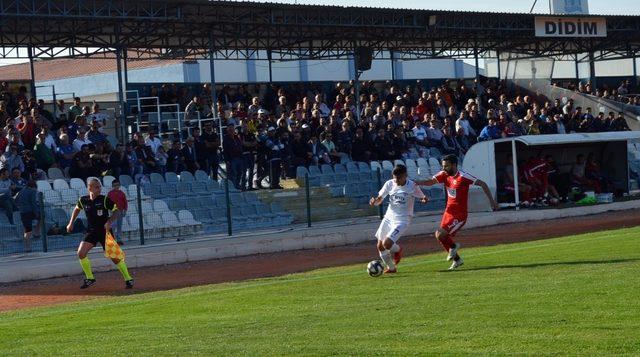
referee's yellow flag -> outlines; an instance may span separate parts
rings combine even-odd
[[[121,261],[125,260],[125,254],[124,252],[117,243],[111,232],[107,231],[105,239],[105,256],[110,259],[117,259]]]

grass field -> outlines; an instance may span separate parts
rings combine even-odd
[[[545,354],[574,354],[585,355],[640,354],[640,227],[517,244],[462,250],[466,265],[458,272],[447,272],[443,253],[406,258],[401,264],[399,275],[369,278],[363,264],[321,270],[276,278],[101,299],[49,308],[41,308],[0,314],[0,354],[5,355],[131,355],[234,354],[257,355],[376,355]]]

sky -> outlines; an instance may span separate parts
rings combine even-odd
[[[326,0],[262,0],[258,2],[282,3],[308,5],[320,5],[349,6],[401,8],[441,10],[474,11],[505,12],[528,13],[535,1],[533,0],[421,0]],[[590,14],[617,15],[640,15],[640,0],[588,0]],[[549,13],[549,0],[537,0],[533,13]],[[22,60],[0,59],[0,66],[10,64],[25,62]]]

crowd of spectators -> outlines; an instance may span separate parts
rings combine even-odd
[[[620,102],[631,105],[640,106],[640,98],[637,94],[637,90],[630,79],[622,80],[618,86],[610,86],[606,84],[599,86],[593,86],[591,81],[574,83],[569,83],[563,87],[567,89],[581,93],[595,96],[601,98]],[[555,86],[562,86],[558,83],[554,83]]]
[[[183,108],[184,134],[160,137],[151,125],[145,132],[134,133],[130,141],[119,143],[107,134],[105,126],[111,118],[101,110],[99,104],[83,105],[79,97],[70,106],[59,100],[54,111],[47,109],[44,101],[29,97],[24,86],[14,93],[5,82],[0,86],[0,119],[4,126],[0,130],[0,166],[14,179],[9,192],[0,192],[0,204],[25,185],[17,180],[43,179],[48,168],[57,167],[71,177],[82,178],[127,174],[133,177],[158,172],[205,171],[218,180],[218,168],[224,161],[231,183],[240,190],[263,189],[263,179],[269,177],[269,188],[280,188],[280,178],[294,177],[297,166],[335,163],[345,160],[363,161],[426,157],[430,155],[455,154],[462,157],[473,144],[479,141],[522,135],[555,134],[629,130],[623,117],[615,113],[594,113],[591,108],[574,107],[572,101],[551,100],[533,95],[507,92],[505,83],[489,79],[477,84],[472,81],[445,81],[439,85],[428,87],[420,80],[402,85],[390,82],[363,81],[356,101],[354,81],[337,83],[330,88],[309,84],[224,86],[218,94],[218,115],[223,121],[224,130],[221,136],[216,122],[205,119],[213,117],[211,87],[205,83],[196,94],[176,85],[167,85],[151,89],[150,95],[158,95],[161,104],[178,104]]]

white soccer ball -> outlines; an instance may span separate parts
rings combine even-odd
[[[369,262],[367,266],[367,270],[368,274],[372,277],[378,277],[382,275],[384,270],[384,268],[381,261],[377,260],[372,260],[374,261]]]

